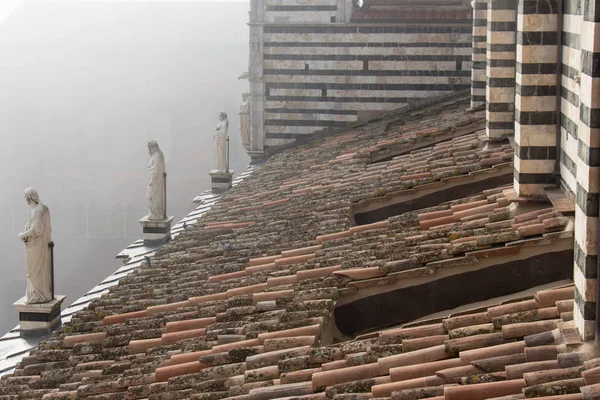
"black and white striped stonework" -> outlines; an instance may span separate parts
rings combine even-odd
[[[476,0],[473,4],[473,45],[471,87],[471,107],[478,107],[484,105],[486,101],[486,54],[487,32],[487,0]]]
[[[490,139],[495,139],[514,134],[515,68],[516,10],[516,0],[489,0],[487,12],[487,64],[486,73],[487,77],[486,90],[486,116],[487,134]]]
[[[577,188],[578,129],[579,119],[579,94],[580,90],[581,52],[580,40],[583,21],[581,6],[581,0],[564,0],[562,11],[562,28],[560,41],[562,47],[560,101],[560,127],[561,125],[559,164],[561,180],[561,185],[568,193],[571,199],[575,200]]]
[[[265,92],[264,127],[265,147],[276,147],[321,129],[342,127],[357,120],[359,113],[396,109],[416,100],[471,88],[472,24],[470,19],[441,21],[420,20],[418,24],[400,23],[385,26],[367,22],[352,24],[265,24],[264,29],[264,70]]]
[[[576,166],[577,170],[575,228],[575,264],[574,279],[576,288],[574,318],[584,339],[594,338],[594,326],[596,302],[596,293],[595,289],[597,282],[596,269],[598,254],[597,250],[599,229],[600,167],[600,2],[596,0],[581,0],[581,6],[583,18],[580,41],[581,49],[581,68],[579,97],[580,101],[580,115],[578,127],[577,157]]]
[[[516,150],[514,162],[515,172],[515,189],[520,196],[533,196],[542,195],[544,186],[555,184],[556,142],[558,114],[557,110],[558,32],[558,0],[518,0],[517,29],[515,120],[515,138]]]

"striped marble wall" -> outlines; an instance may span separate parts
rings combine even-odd
[[[516,0],[489,0],[487,14],[487,64],[486,73],[487,77],[486,96],[486,133],[490,139],[497,139],[514,134],[514,110],[515,80]]]
[[[600,194],[600,0],[581,0],[582,19],[580,40],[581,54],[581,64],[579,94],[580,101],[577,140],[576,174],[577,174],[575,224],[575,259],[574,278],[576,287],[575,298],[575,320],[585,340],[594,338],[594,326],[596,302],[596,286],[597,282],[596,269],[598,258],[598,249]]]
[[[554,172],[556,168],[558,104],[557,100],[558,44],[558,0],[518,0],[517,29],[515,119],[515,157],[514,161],[515,175],[515,189],[520,196],[542,196],[544,186],[556,184]]]
[[[472,61],[473,65],[471,79],[471,107],[478,107],[486,104],[486,54],[487,32],[487,0],[477,0],[473,2],[473,45]]]
[[[462,24],[446,22],[390,25],[380,26],[370,23],[339,25],[264,25],[264,50],[265,114],[264,120],[265,147],[277,146],[320,129],[341,127],[357,120],[359,112],[379,111],[399,108],[411,101],[470,88],[471,64],[471,21],[467,20]]]
[[[560,122],[561,129],[560,141],[560,154],[556,154],[560,160],[559,168],[560,168],[561,185],[574,202],[577,188],[577,165],[579,106],[579,86],[581,66],[580,39],[583,20],[581,9],[581,0],[564,0],[562,11],[561,52]]]
[[[274,24],[307,23],[319,24],[326,23],[336,22],[338,7],[337,0],[313,0],[310,2],[300,2],[296,0],[265,0],[265,22]]]

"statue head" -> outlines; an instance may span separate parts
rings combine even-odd
[[[159,146],[157,142],[154,140],[152,140],[148,142],[148,146],[149,152],[151,155],[155,153],[155,152],[159,150]]]
[[[37,192],[34,188],[30,187],[26,189],[25,189],[24,193],[25,199],[28,205],[39,204],[39,196]]]
[[[227,119],[227,113],[223,112],[220,112],[219,115],[219,120],[221,120],[222,121]]]
[[[251,94],[247,92],[243,92],[245,93],[242,93],[242,97],[243,101],[247,101],[249,99],[250,95]]]

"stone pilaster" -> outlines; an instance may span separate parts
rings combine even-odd
[[[558,36],[558,0],[519,0],[518,6],[517,25],[515,122],[515,157],[514,161],[515,175],[515,189],[520,196],[535,196],[542,195],[544,186],[556,184],[555,177],[558,115],[557,108]]]
[[[574,253],[575,261],[574,271],[575,291],[575,300],[574,319],[583,338],[587,340],[594,338],[594,324],[595,320],[597,275],[599,222],[600,174],[600,0],[582,0],[583,23],[580,40],[581,48],[580,103],[580,117],[578,128],[577,187],[576,200]]]
[[[486,89],[486,132],[489,139],[497,139],[514,134],[514,113],[515,79],[516,0],[488,0],[487,17],[487,34],[486,75],[487,80]]]
[[[476,0],[473,4],[473,22],[472,45],[473,49],[472,58],[471,107],[478,107],[484,105],[486,101],[486,54],[487,32],[487,6],[488,0]]]
[[[250,150],[247,152],[252,156],[260,156],[264,150],[264,123],[265,101],[265,85],[263,73],[264,21],[264,4],[263,0],[252,0],[250,14],[249,72],[250,92]]]

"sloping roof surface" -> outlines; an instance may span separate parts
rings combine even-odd
[[[582,398],[578,388],[595,383],[597,361],[582,353],[570,353],[580,345],[572,323],[573,286],[541,291],[528,298],[392,329],[372,332],[350,340],[335,330],[334,309],[345,298],[374,290],[383,292],[399,282],[409,282],[498,257],[511,256],[526,248],[551,245],[572,238],[572,221],[547,203],[516,204],[511,189],[503,185],[422,209],[415,209],[366,225],[355,225],[353,215],[357,208],[414,198],[425,191],[468,185],[478,179],[511,172],[512,151],[509,145],[488,143],[480,131],[484,113],[465,109],[465,103],[450,101],[419,112],[394,114],[367,125],[302,143],[273,156],[233,190],[222,197],[200,220],[154,254],[150,264],[144,262],[101,297],[94,300],[20,363],[12,376],[3,378],[0,393],[6,399],[33,398],[56,399],[204,399],[269,400],[278,398],[310,400],[415,399],[483,399],[509,395],[571,393]],[[542,376],[524,374],[542,370]]]

